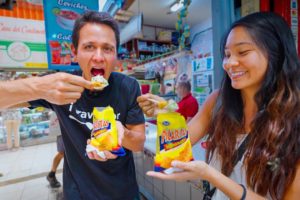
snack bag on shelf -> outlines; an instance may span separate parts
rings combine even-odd
[[[119,156],[124,156],[126,153],[124,149],[118,144],[118,132],[116,124],[115,116],[114,111],[112,107],[108,106],[109,107],[101,108],[95,107],[93,110],[93,129],[92,131],[90,144],[87,147],[87,152],[93,151],[96,150],[99,156],[103,158],[103,150],[107,150]]]
[[[176,160],[186,162],[193,161],[192,148],[191,143],[189,138],[188,133],[186,122],[184,118],[181,114],[174,112],[170,112],[168,113],[159,113],[157,117],[157,135],[156,150],[156,154],[154,160],[154,171],[169,173],[179,170],[171,167],[171,161]]]

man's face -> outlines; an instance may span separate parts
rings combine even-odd
[[[181,84],[177,83],[176,82],[175,88],[175,92],[180,99],[182,99],[183,95],[183,87],[179,85]]]
[[[83,77],[87,80],[91,80],[92,76],[101,75],[108,81],[110,75],[114,68],[116,60],[116,40],[114,31],[108,26],[103,24],[89,23],[82,27],[79,33],[79,38],[77,50],[73,48],[73,52],[75,56],[75,58],[83,72]]]

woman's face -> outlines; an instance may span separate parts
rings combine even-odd
[[[231,30],[227,39],[225,49],[225,55],[223,61],[223,68],[227,73],[231,80],[231,84],[233,88],[243,90],[250,90],[256,92],[260,87],[265,76],[267,70],[268,62],[266,55],[258,47],[254,42],[244,27],[236,27]]]

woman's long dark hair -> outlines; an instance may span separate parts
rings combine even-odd
[[[269,193],[273,199],[281,199],[288,188],[294,179],[296,170],[297,163],[300,159],[300,94],[299,90],[300,86],[300,66],[293,36],[288,25],[283,18],[276,14],[263,12],[251,14],[233,23],[225,37],[222,47],[222,54],[224,59],[224,49],[229,32],[236,27],[243,27],[249,34],[255,43],[266,56],[268,60],[268,66],[266,74],[260,88],[255,95],[255,101],[259,110],[251,124],[250,141],[247,147],[245,161],[247,184],[255,191],[264,196]],[[229,176],[234,167],[232,161],[234,156],[237,134],[245,133],[244,126],[244,115],[243,111],[244,105],[240,91],[232,88],[230,79],[226,73],[223,80],[219,95],[220,105],[217,109],[211,123],[209,133],[209,138],[211,141],[207,154],[207,160],[211,159],[211,155],[216,151],[221,156],[222,166],[222,172]]]

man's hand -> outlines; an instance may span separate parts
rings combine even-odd
[[[88,154],[89,159],[101,161],[107,161],[109,159],[116,159],[118,156],[114,154],[109,151],[105,150],[100,152],[95,149],[96,150],[91,151],[87,151],[87,156]],[[118,132],[118,143],[121,147],[122,145],[122,141],[124,137],[124,133],[125,131],[124,127],[120,121],[116,121],[116,125]],[[90,140],[89,141],[88,139],[87,144],[90,145]]]
[[[118,156],[114,154],[109,151],[105,150],[103,152],[102,150],[100,156],[97,151],[98,150],[94,150],[94,151],[87,152],[87,154],[89,158],[89,159],[94,160],[105,162],[106,161],[109,159],[116,159]],[[87,145],[90,145],[90,140],[88,140],[87,143]]]
[[[80,98],[81,94],[84,90],[84,88],[88,89],[92,89],[92,83],[79,76],[69,74],[60,72],[41,77],[37,77],[35,84],[33,86],[37,92],[40,98],[44,99],[54,104],[61,105],[71,103],[75,101]]]
[[[142,95],[137,98],[137,101],[139,105],[143,111],[145,115],[149,117],[153,117],[157,114],[158,104],[154,102],[165,102],[165,100],[159,96],[148,93],[149,94]]]

